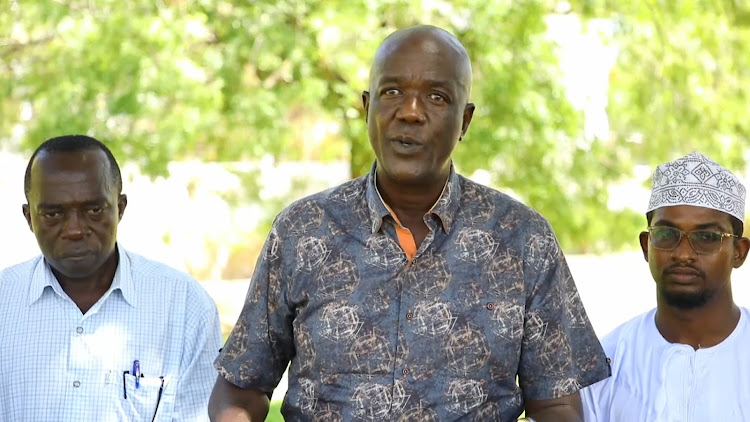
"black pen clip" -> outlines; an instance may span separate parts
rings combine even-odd
[[[128,370],[124,371],[122,376],[123,386],[123,395],[124,399],[127,399],[125,375],[130,373],[130,371],[126,371]]]

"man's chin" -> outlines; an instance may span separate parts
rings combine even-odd
[[[71,265],[71,263],[62,263],[58,262],[51,265],[54,270],[54,272],[65,277],[69,279],[81,279],[89,277],[95,272],[95,265],[92,263],[81,263],[78,265]]]
[[[424,186],[434,184],[440,179],[442,178],[435,170],[416,163],[398,163],[398,165],[392,165],[387,171],[387,177],[398,184],[406,186]],[[444,183],[443,179],[440,183]]]
[[[713,295],[713,293],[707,291],[691,292],[662,290],[661,295],[665,303],[670,306],[676,308],[686,310],[701,308],[707,304]]]

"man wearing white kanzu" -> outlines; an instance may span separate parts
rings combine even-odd
[[[750,247],[750,239],[743,237],[746,188],[730,171],[701,154],[694,152],[672,162],[658,166],[653,176],[653,187],[647,214],[648,229],[639,235],[640,244],[656,285],[657,307],[620,326],[602,340],[605,351],[611,360],[612,376],[580,391],[587,421],[627,422],[636,421],[707,421],[711,420],[750,421],[750,311],[735,304],[732,297],[731,272],[743,264]]]

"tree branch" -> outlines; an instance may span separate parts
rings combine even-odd
[[[55,38],[55,35],[47,35],[47,36],[37,39],[26,42],[16,42],[0,43],[0,57],[7,57],[25,48],[30,47],[36,46],[41,44],[45,44],[51,41]]]

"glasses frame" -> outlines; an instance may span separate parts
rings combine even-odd
[[[711,255],[719,253],[723,248],[723,242],[724,238],[729,237],[740,238],[739,235],[723,232],[717,230],[701,229],[686,231],[670,226],[648,226],[649,240],[650,245],[656,249],[666,251],[673,251],[681,244],[683,237],[686,237],[690,246],[695,253],[699,255]],[[699,252],[692,243],[690,235],[695,232],[711,232],[721,236],[719,248],[713,252]],[[680,237],[674,247],[670,248],[664,248],[654,245],[651,239],[653,229],[663,229],[665,228],[674,230],[680,233]]]

